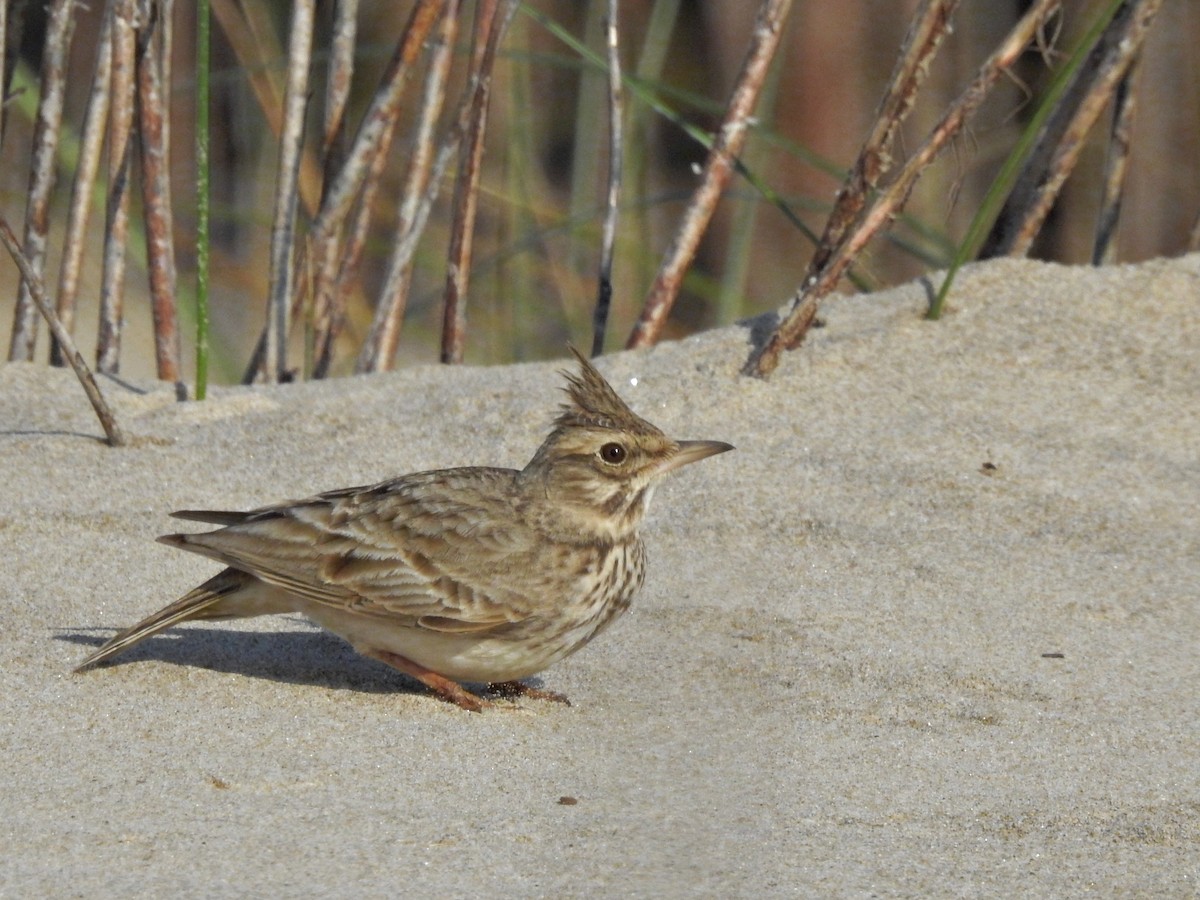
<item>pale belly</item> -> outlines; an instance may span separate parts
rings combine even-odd
[[[518,680],[539,673],[585,645],[628,608],[644,577],[643,551],[640,545],[632,547],[630,553],[612,554],[602,575],[611,575],[616,590],[586,590],[524,626],[510,627],[497,632],[453,633],[422,627],[405,620],[388,620],[308,601],[299,610],[318,624],[348,641],[360,652],[385,649],[455,681],[493,683]]]

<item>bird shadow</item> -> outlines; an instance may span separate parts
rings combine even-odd
[[[113,668],[144,661],[156,661],[290,684],[314,686],[372,694],[395,693],[428,694],[428,690],[413,679],[358,654],[346,643],[328,633],[309,629],[271,632],[251,632],[207,626],[192,627],[184,626],[149,638],[122,653],[119,657],[96,664],[95,669]],[[93,649],[108,639],[88,633],[102,629],[76,629],[53,636],[57,640]]]
[[[186,625],[146,639],[125,651],[117,658],[97,664],[94,669],[113,668],[143,661],[157,661],[278,682],[371,694],[389,694],[396,693],[429,696],[429,689],[416,680],[381,663],[358,654],[348,643],[327,632],[305,628],[289,631],[253,632],[208,626],[190,627]],[[77,628],[54,635],[54,639],[94,650],[109,638],[108,629]],[[524,679],[531,687],[540,687],[541,678]],[[104,631],[104,636],[96,636],[92,631]],[[292,619],[297,624],[305,621]]]

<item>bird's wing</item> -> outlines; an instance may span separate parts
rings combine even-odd
[[[406,477],[370,487],[331,492],[305,501],[262,508],[240,516],[206,513],[209,521],[231,521],[230,526],[207,534],[164,536],[163,542],[206,555],[312,601],[388,618],[404,618],[434,630],[464,632],[484,630],[523,620],[534,613],[529,597],[536,596],[536,534],[515,515],[511,470],[474,470],[468,476],[454,470]]]

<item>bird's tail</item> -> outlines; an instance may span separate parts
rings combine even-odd
[[[114,636],[81,662],[73,671],[78,672],[113,656],[149,637],[174,625],[190,620],[247,617],[278,611],[256,601],[254,587],[262,584],[250,574],[232,568],[228,568],[199,586],[178,600]]]

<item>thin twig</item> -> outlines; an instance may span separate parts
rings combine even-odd
[[[60,263],[56,304],[57,316],[67,332],[73,334],[76,308],[85,243],[92,205],[92,197],[98,175],[109,111],[111,85],[111,25],[115,0],[109,0],[102,14],[101,30],[98,38],[92,88],[86,107],[78,161],[76,165],[67,220],[62,259]],[[51,340],[50,363],[56,366],[65,366],[68,360],[57,340]]]
[[[706,161],[701,180],[684,215],[677,233],[666,253],[639,318],[626,344],[630,349],[651,345],[657,341],[679,290],[684,274],[690,266],[722,192],[729,181],[751,125],[751,116],[782,33],[792,0],[763,0],[758,12],[750,45],[721,126]]]
[[[288,53],[288,69],[284,100],[284,116],[281,136],[270,257],[270,281],[266,333],[265,379],[269,384],[285,380],[287,368],[287,337],[294,276],[293,267],[299,171],[304,135],[304,122],[308,96],[308,75],[311,57],[316,0],[297,0],[293,7]]]
[[[1140,50],[1163,0],[1131,0],[1120,6],[1043,130],[1038,147],[1031,155],[980,255],[987,257],[1005,255],[1021,256],[1027,253],[1067,178],[1078,160],[1088,134],[1111,97],[1116,86]]]
[[[113,10],[112,90],[110,112],[108,163],[109,180],[97,355],[97,370],[114,375],[119,369],[125,283],[130,191],[129,184],[132,166],[136,47],[135,43],[136,11],[133,0],[119,0]]]
[[[441,356],[442,363],[458,364],[462,362],[465,348],[466,299],[469,282],[474,227],[478,201],[478,191],[493,69],[499,43],[518,5],[517,0],[481,0],[476,15],[472,70],[475,74],[469,127],[465,135],[456,188],[445,294]]]
[[[461,13],[462,0],[451,0],[430,48],[430,64],[424,80],[424,89],[399,211],[396,232],[399,239],[394,246],[371,326],[358,355],[355,371],[359,373],[385,371],[391,368],[397,347],[406,306],[412,271],[412,253],[400,254],[403,239],[411,233],[417,220],[422,198],[430,184],[434,132],[444,104],[446,85]]]
[[[752,355],[743,370],[745,374],[766,378],[777,367],[783,351],[797,346],[814,320],[819,302],[835,287],[841,275],[876,233],[889,224],[905,203],[917,179],[940,152],[962,129],[969,118],[1047,20],[1059,8],[1060,0],[1037,0],[983,66],[973,81],[945,113],[926,140],[908,161],[889,186],[878,194],[848,238],[844,240],[818,276],[805,282],[794,297],[792,308],[758,352]]]
[[[66,357],[80,381],[99,419],[111,446],[121,446],[125,444],[125,439],[90,370],[73,342],[71,336],[58,319],[45,293],[44,285],[40,275],[22,251],[7,221],[0,217],[0,238],[20,270],[23,278],[30,287],[30,295],[36,307],[41,313],[54,337],[64,349]]]
[[[598,356],[602,353],[612,294],[612,271],[622,170],[623,138],[623,95],[621,87],[621,72],[618,39],[618,0],[609,0],[606,27],[606,40],[609,68],[609,152],[608,183],[599,268],[597,304],[594,311],[591,356]]]
[[[177,382],[181,380],[180,345],[176,309],[176,273],[170,181],[169,150],[166,140],[170,110],[164,99],[163,86],[162,30],[164,10],[160,0],[148,0],[137,35],[137,85],[142,183],[143,212],[146,224],[147,257],[154,329],[157,375],[162,380]]]
[[[1140,52],[1115,88],[1114,107],[1103,185],[1103,191],[1092,255],[1093,266],[1116,263],[1118,247],[1115,238],[1121,210],[1131,150],[1133,129],[1137,108],[1136,81],[1142,58]]]
[[[24,231],[24,253],[39,279],[43,277],[51,200],[55,183],[57,155],[65,93],[65,80],[73,27],[74,0],[54,0],[49,12],[40,79],[42,93],[35,122]],[[37,319],[30,284],[22,282],[16,303],[8,357],[10,361],[32,361],[37,334]]]
[[[880,179],[892,167],[892,147],[899,128],[914,105],[919,88],[928,73],[933,56],[950,28],[950,21],[960,0],[922,0],[907,34],[887,90],[875,118],[872,130],[836,199],[820,241],[809,264],[805,281],[820,272],[857,218]]]

